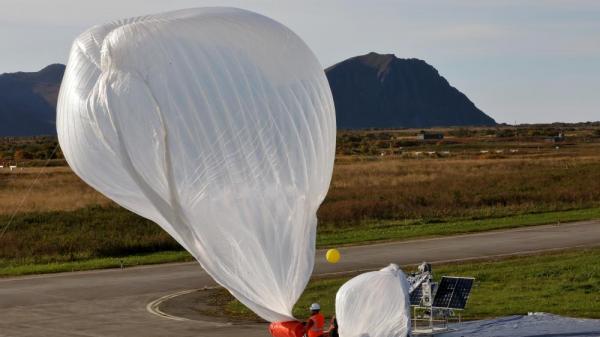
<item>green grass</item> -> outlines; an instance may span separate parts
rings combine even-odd
[[[191,255],[184,251],[167,251],[155,253],[132,255],[119,258],[120,257],[95,258],[78,261],[64,262],[52,262],[44,264],[12,264],[0,261],[0,275],[5,277],[26,275],[75,271],[79,271],[114,268],[127,267],[175,262],[193,261]]]
[[[328,247],[336,245],[343,245],[365,243],[375,241],[404,240],[427,237],[453,235],[505,229],[562,222],[580,221],[600,218],[600,208],[540,213],[526,214],[497,218],[428,222],[411,220],[407,221],[388,221],[368,223],[343,229],[320,229],[317,241],[317,247]]]
[[[454,276],[472,276],[477,279],[466,309],[462,314],[465,319],[477,319],[529,313],[534,311],[551,313],[573,317],[600,318],[600,249],[589,249],[532,256],[516,257],[494,261],[439,265],[433,266],[436,279],[443,275]],[[307,317],[307,309],[311,302],[319,302],[326,317],[330,317],[334,312],[334,300],[337,289],[351,277],[312,280],[293,310],[297,318]],[[223,310],[230,315],[239,318],[256,319],[255,315],[223,290],[220,302],[224,304]]]
[[[0,269],[8,263],[23,265],[71,262],[111,257],[118,258],[126,256],[181,250],[181,246],[156,224],[122,208],[112,207],[88,207],[72,211],[31,212],[18,215],[14,218],[4,236],[0,237]],[[0,220],[2,224],[8,223],[10,216],[1,216]]]
[[[186,261],[192,260],[191,256],[180,248],[178,244],[156,225],[134,214],[119,208],[93,207],[70,212],[31,213],[18,216],[5,235],[0,240],[0,276],[11,276],[119,267],[122,259],[125,266]],[[334,229],[325,225],[318,228],[317,247],[322,248],[344,245],[363,244],[380,241],[403,240],[437,236],[443,236],[512,228],[560,222],[580,221],[600,218],[600,208],[519,215],[500,218],[430,222],[418,221],[396,221],[368,222],[357,226]]]

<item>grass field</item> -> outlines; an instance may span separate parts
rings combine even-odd
[[[471,276],[477,279],[466,309],[462,314],[464,319],[478,319],[536,312],[544,312],[574,317],[600,318],[600,249],[590,249],[556,253],[535,256],[517,257],[493,261],[438,265],[434,266],[434,273],[437,279],[443,275],[454,276]],[[305,319],[310,303],[319,302],[326,317],[330,317],[334,312],[335,295],[340,286],[348,280],[350,276],[340,278],[312,280],[295,307],[294,316]],[[230,316],[249,319],[258,319],[252,313],[223,290],[213,299],[214,303],[221,303],[223,312]]]
[[[319,211],[318,246],[351,244],[385,240],[402,240],[426,236],[447,235],[539,224],[600,218],[600,130],[599,125],[584,125],[526,126],[517,128],[477,129],[441,129],[447,139],[434,142],[417,142],[414,135],[418,130],[341,131],[338,135],[338,152],[330,191]],[[49,270],[72,270],[114,266],[111,259],[131,256],[139,263],[154,261],[153,254],[180,250],[180,246],[155,224],[125,210],[87,186],[66,166],[36,167],[57,143],[53,138],[11,139],[0,140],[0,162],[13,165],[15,157],[34,159],[21,161],[17,170],[0,169],[0,231],[7,230],[0,238],[0,274],[15,274]],[[566,141],[556,144],[546,141],[546,137],[556,134],[560,130],[566,131]],[[162,257],[163,261],[177,261],[188,258],[177,255]],[[63,164],[59,150],[53,165]]]
[[[532,213],[495,218],[473,219],[449,219],[445,221],[435,220],[427,222],[422,220],[404,221],[386,221],[369,223],[365,222],[359,225],[337,229],[332,229],[325,227],[320,228],[316,243],[320,247],[324,247],[354,244],[362,244],[375,241],[404,240],[427,237],[453,235],[537,225],[565,222],[579,221],[600,218],[600,208],[592,208],[564,211],[537,213]]]
[[[122,262],[124,267],[148,264],[189,261],[194,260],[173,239],[153,223],[120,208],[96,208],[82,209],[70,212],[53,212],[24,215],[14,219],[13,230],[7,231],[4,239],[7,245],[0,246],[0,277],[33,274],[119,267]],[[481,220],[456,220],[428,223],[420,221],[382,222],[332,230],[324,227],[319,228],[317,242],[318,248],[380,241],[399,240],[470,233],[552,223],[557,221],[566,222],[600,218],[600,208],[522,215]]]
[[[178,251],[164,251],[153,253],[126,255],[122,257],[113,257],[91,258],[68,261],[52,260],[52,262],[42,263],[17,263],[5,261],[0,261],[0,277],[5,277],[65,272],[92,270],[101,269],[128,267],[176,262],[185,262],[194,260],[192,256],[185,251],[180,250]]]
[[[524,213],[549,211],[600,206],[600,144],[585,149],[574,156],[569,149],[562,153],[552,153],[533,157],[523,154],[501,158],[441,158],[409,159],[400,157],[367,158],[363,157],[341,158],[337,160],[332,184],[326,200],[319,212],[319,218],[325,223],[340,227],[370,219],[442,219],[450,217],[494,217]]]
[[[97,192],[82,181],[67,167],[49,167],[45,168],[33,167],[23,167],[11,172],[8,168],[0,169],[0,214],[12,214],[16,209],[21,214],[49,211],[70,211],[94,205],[106,206],[113,203]]]
[[[538,153],[530,154],[523,149],[520,153],[511,155],[483,156],[430,157],[419,159],[399,156],[383,157],[361,156],[338,156],[329,193],[318,213],[320,222],[328,226],[340,227],[361,223],[366,220],[443,219],[450,217],[494,217],[524,213],[600,207],[600,142],[576,144],[557,151],[544,142]],[[66,167],[52,167],[48,168],[24,167],[12,172],[5,168],[0,170],[0,214],[9,214],[17,209],[21,213],[48,211],[67,211],[92,206],[113,205],[110,201],[86,185]],[[501,144],[507,149],[511,145]],[[437,145],[430,145],[434,150]]]

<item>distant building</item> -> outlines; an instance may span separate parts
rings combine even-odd
[[[417,134],[417,140],[443,140],[444,138],[444,134],[442,133],[431,133],[424,131],[422,131]]]

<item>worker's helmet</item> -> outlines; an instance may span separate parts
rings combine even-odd
[[[321,309],[319,304],[317,303],[312,303],[310,307],[310,310],[313,311],[319,311]]]

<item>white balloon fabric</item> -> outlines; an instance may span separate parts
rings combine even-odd
[[[300,38],[281,24],[258,14],[234,8],[198,8],[128,19],[93,27],[79,36],[73,44],[60,93],[57,112],[57,130],[62,151],[72,169],[87,183],[122,206],[157,223],[193,255],[210,275],[259,316],[269,321],[291,320],[293,306],[306,286],[314,266],[316,213],[328,190],[334,162],[336,130],[334,104],[323,69],[312,52]]]
[[[377,271],[362,274],[346,282],[338,291],[336,295],[336,316],[338,323],[340,337],[404,337],[410,333],[410,309],[409,286],[405,275],[396,264],[392,264],[387,267]]]

